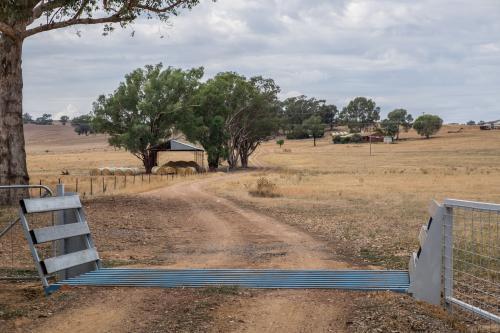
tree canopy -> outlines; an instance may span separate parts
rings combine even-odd
[[[243,167],[247,166],[249,156],[265,138],[277,130],[278,123],[277,118],[279,105],[277,95],[280,90],[273,80],[256,77],[248,79],[243,76],[233,72],[224,72],[218,74],[201,86],[193,101],[198,106],[194,108],[194,117],[193,126],[188,126],[184,131],[191,139],[199,141],[208,152],[209,165],[211,169],[217,168],[221,158],[227,158],[230,167],[236,167],[239,159]],[[223,119],[223,127],[217,125]],[[216,124],[212,123],[217,116]],[[217,129],[220,133],[213,132]]]
[[[98,132],[110,134],[109,143],[114,146],[128,150],[143,162],[146,172],[150,173],[156,162],[157,152],[150,149],[155,145],[170,137],[178,125],[186,122],[190,99],[199,84],[199,80],[203,74],[203,68],[196,68],[186,71],[170,67],[163,69],[162,64],[147,66],[143,69],[138,69],[125,76],[125,82],[121,83],[114,93],[107,96],[101,95],[94,104],[93,111],[93,125]]]
[[[313,137],[313,145],[316,146],[316,138],[322,137],[324,134],[324,126],[322,123],[321,117],[316,115],[313,115],[304,121],[302,125],[304,130],[308,133],[309,136]]]
[[[374,126],[376,122],[380,119],[380,109],[373,100],[362,97],[357,97],[350,101],[348,105],[344,107],[340,115],[341,120],[347,125],[352,132],[360,132],[365,129]]]
[[[431,136],[435,134],[439,131],[443,124],[443,120],[437,115],[426,114],[418,117],[414,122],[413,127],[419,135],[424,136],[428,139]]]
[[[200,0],[46,0],[2,0],[0,5],[0,119],[4,120],[0,125],[0,185],[9,184],[29,184],[29,179],[26,161],[26,157],[23,124],[23,98],[22,57],[23,43],[26,38],[42,32],[79,25],[88,25],[99,24],[103,25],[103,34],[108,35],[117,25],[123,28],[140,17],[155,18],[165,21],[171,16],[177,15],[184,9],[190,9],[198,4]],[[11,191],[0,191],[0,204],[15,202],[19,199],[29,194],[26,189]]]

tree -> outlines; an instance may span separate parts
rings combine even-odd
[[[309,135],[313,137],[313,145],[316,146],[316,138],[322,137],[324,134],[324,126],[321,121],[321,118],[318,116],[311,116],[311,117],[303,121],[303,128],[306,130]]]
[[[476,125],[476,122],[472,120],[468,121],[467,124],[468,126],[472,126]]]
[[[42,125],[52,125],[53,121],[52,119],[52,115],[50,114],[43,114],[42,117],[40,117],[36,118],[35,123],[35,124]]]
[[[272,79],[265,79],[259,76],[254,77],[247,81],[250,92],[247,103],[248,107],[240,115],[236,126],[240,128],[237,140],[237,148],[240,159],[241,165],[244,169],[248,167],[248,161],[250,156],[262,142],[271,135],[277,132],[279,128],[279,118],[278,116],[280,105],[278,98],[279,88]]]
[[[386,121],[386,125],[392,126],[395,130],[395,134],[390,134],[390,136],[396,136],[396,140],[398,140],[401,126],[406,133],[412,127],[413,117],[404,109],[395,109],[388,114],[387,120],[393,124],[389,125]]]
[[[60,122],[64,125],[66,125],[67,121],[68,123],[69,117],[65,115],[64,115],[60,117]]]
[[[121,83],[114,93],[108,96],[101,95],[93,105],[93,119],[92,123],[97,132],[110,134],[109,143],[114,146],[125,149],[141,160],[148,175],[157,162],[157,152],[152,148],[170,137],[177,127],[184,119],[189,107],[188,102],[199,85],[199,81],[203,75],[203,68],[197,68],[186,71],[169,67],[163,70],[161,65],[147,66],[143,69],[138,69],[125,76],[125,82]]]
[[[380,124],[380,131],[382,135],[394,137],[394,136],[398,135],[400,129],[399,128],[399,124],[396,122],[394,122],[389,119],[384,119]]]
[[[28,113],[24,113],[23,116],[23,123],[25,124],[32,123],[33,121],[33,120],[32,116]]]
[[[198,4],[200,0],[47,0],[24,0],[20,1],[6,0],[0,2],[0,158],[0,185],[11,184],[29,184],[29,178],[26,165],[26,158],[22,116],[22,90],[23,84],[21,63],[23,44],[26,38],[42,32],[78,25],[104,24],[104,35],[110,33],[114,28],[113,24],[118,24],[123,27],[142,16],[151,17],[155,15],[161,20],[166,20],[172,15],[178,15],[181,9],[189,9]],[[16,191],[0,191],[0,204],[14,202],[21,197],[29,195],[26,189]]]
[[[437,133],[440,129],[442,127],[443,121],[439,116],[435,115],[426,114],[418,117],[414,122],[413,127],[419,135],[424,136],[428,139],[433,135]]]
[[[240,160],[242,167],[248,167],[248,159],[262,141],[278,129],[278,116],[279,102],[277,96],[279,89],[273,80],[260,77],[255,77],[248,79],[243,76],[233,72],[225,72],[217,74],[214,78],[207,81],[201,88],[193,103],[200,106],[195,108],[195,116],[198,120],[196,128],[182,129],[191,139],[199,141],[210,155],[210,151],[219,156],[209,156],[213,163],[209,167],[213,170],[218,167],[220,158],[227,158],[230,168],[236,168]],[[225,120],[222,128],[217,126],[212,128],[220,130],[224,133],[216,133],[208,131],[215,115]],[[218,138],[227,138],[225,143],[210,139],[209,135],[214,135]],[[216,143],[219,147],[210,147]]]
[[[352,132],[360,132],[365,129],[375,125],[375,122],[380,119],[380,109],[373,100],[362,97],[356,97],[354,100],[350,101],[348,105],[344,107],[340,115],[341,120],[347,125]]]
[[[319,112],[323,123],[329,125],[330,130],[331,132],[337,123],[338,123],[339,119],[339,112],[337,108],[334,104],[324,104],[320,106],[320,110]]]
[[[281,149],[282,145],[286,142],[282,139],[277,140],[276,142],[279,146]]]
[[[79,135],[85,135],[87,136],[95,132],[92,126],[92,117],[89,113],[89,115],[83,115],[76,117],[74,117],[71,121],[71,126],[74,127],[75,132]]]

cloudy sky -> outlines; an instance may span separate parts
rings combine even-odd
[[[101,36],[102,27],[79,26],[41,34],[26,40],[24,51],[25,111],[35,115],[50,113],[57,117],[63,114],[71,116],[88,113],[98,94],[111,93],[126,74],[135,68],[157,63],[185,68],[204,65],[207,78],[221,71],[236,71],[248,76],[259,75],[273,78],[281,86],[283,98],[300,94],[324,99],[341,107],[356,96],[366,96],[375,100],[385,114],[395,108],[407,108],[414,116],[424,113],[438,114],[448,122],[500,119],[500,0],[421,0],[417,1],[363,0],[219,0],[215,3],[202,0],[202,4],[165,24],[154,20],[141,20],[125,30],[119,29],[106,37]]]

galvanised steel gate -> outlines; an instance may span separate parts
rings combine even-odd
[[[500,205],[449,199],[444,201],[445,212],[444,219],[444,300],[447,307],[451,310],[456,309],[462,311],[469,321],[495,332],[500,332]]]

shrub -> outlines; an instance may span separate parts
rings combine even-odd
[[[417,118],[414,123],[413,127],[419,135],[424,136],[428,139],[432,135],[436,134],[440,129],[442,127],[443,121],[440,117],[435,115],[426,114]]]
[[[279,197],[280,195],[277,190],[277,185],[272,182],[268,179],[264,177],[260,177],[257,181],[256,188],[252,190],[249,191],[249,194],[256,197],[269,197],[267,198]]]
[[[291,131],[287,133],[286,138],[289,139],[304,139],[309,138],[309,135],[307,131],[301,126],[295,126]]]

